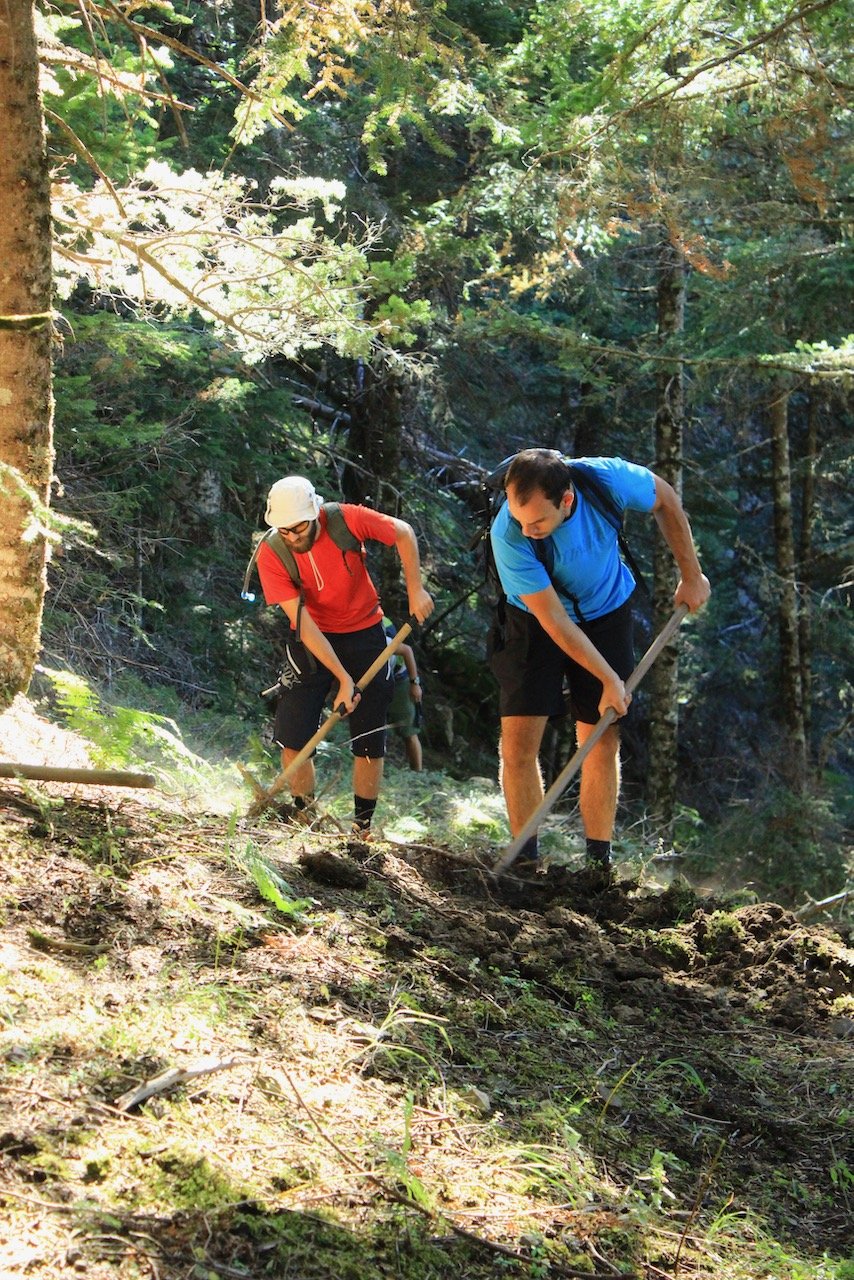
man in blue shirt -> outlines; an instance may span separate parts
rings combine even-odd
[[[505,628],[489,659],[500,688],[501,778],[511,831],[515,837],[538,807],[544,795],[538,755],[547,719],[564,713],[563,682],[568,681],[579,747],[608,706],[624,716],[631,698],[623,685],[634,666],[629,598],[637,584],[620,556],[616,530],[605,514],[573,484],[563,456],[553,450],[529,449],[516,455],[504,480],[507,498],[492,526],[491,539],[496,566],[507,600]],[[594,471],[618,508],[652,513],[681,574],[673,602],[698,611],[710,596],[710,586],[700,567],[688,521],[675,489],[648,469],[616,458],[579,459]],[[608,869],[619,786],[619,729],[612,724],[586,757],[581,770],[580,806],[590,863]],[[532,540],[551,538],[554,559],[549,572],[537,556]],[[537,837],[533,836],[521,851],[518,866],[536,865]]]

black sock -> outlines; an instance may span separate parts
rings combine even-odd
[[[518,853],[517,858],[523,861],[536,861],[538,858],[538,836],[536,833],[527,839]]]
[[[377,799],[370,799],[354,795],[354,813],[355,825],[364,830],[370,830],[372,818],[377,804]]]
[[[591,838],[587,838],[586,843],[586,859],[588,864],[608,868],[610,865],[611,851],[611,843],[607,840],[596,840]]]
[[[293,795],[292,800],[294,807],[297,811],[302,811],[312,806],[314,802],[314,794],[307,794],[305,795]]]

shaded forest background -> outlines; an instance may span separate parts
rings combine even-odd
[[[323,496],[366,502],[401,515],[416,527],[438,610],[416,645],[425,682],[427,763],[459,777],[496,772],[495,694],[482,657],[489,608],[472,542],[483,474],[514,449],[537,443],[579,455],[618,454],[651,466],[681,487],[714,597],[680,637],[680,662],[642,693],[627,732],[625,808],[665,838],[700,843],[716,867],[794,895],[844,888],[850,799],[850,370],[850,32],[843,5],[719,4],[697,11],[674,4],[337,3],[278,14],[254,3],[37,5],[48,144],[55,180],[55,512],[68,519],[51,565],[41,664],[86,675],[116,704],[172,714],[203,751],[237,754],[266,721],[257,693],[275,670],[278,621],[239,599],[242,575],[270,482],[292,470],[312,476]],[[638,600],[639,639],[648,641],[666,613],[673,573],[657,558],[652,522],[635,519],[627,532],[655,596]],[[654,700],[679,709],[671,795],[648,790],[667,734],[650,722]],[[394,561],[373,561],[388,612],[400,619],[404,605]],[[567,755],[567,729],[557,728],[556,754]]]

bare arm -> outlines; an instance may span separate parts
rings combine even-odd
[[[674,605],[686,604],[692,613],[701,608],[710,597],[710,583],[702,572],[697,555],[689,522],[678,495],[671,485],[655,475],[656,498],[653,513],[663,537],[673,555],[681,575],[674,596]]]
[[[403,660],[410,681],[409,688],[411,699],[417,703],[421,702],[423,694],[420,684],[412,683],[418,679],[418,671],[414,651],[410,645],[404,643],[399,646],[398,652]]]
[[[333,677],[339,681],[339,689],[332,703],[336,709],[343,705],[347,714],[352,712],[360,696],[354,692],[354,681],[343,666],[329,642],[304,607],[300,621],[300,639],[315,658],[332,673]],[[297,615],[300,601],[295,598],[281,603],[281,608],[286,614],[293,629],[296,630]]]
[[[624,682],[610,666],[589,639],[569,617],[552,585],[540,591],[519,597],[551,638],[566,654],[602,682],[603,691],[599,706],[600,715],[607,707],[612,707],[620,717],[626,714],[632,696],[626,692]]]
[[[418,622],[423,622],[432,613],[434,606],[432,598],[423,586],[421,574],[420,558],[417,540],[411,526],[402,520],[394,519],[396,534],[395,546],[400,558],[408,596],[409,613],[415,617]]]

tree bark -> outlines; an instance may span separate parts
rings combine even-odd
[[[360,362],[356,390],[350,405],[350,424],[348,432],[348,462],[343,474],[342,487],[347,500],[368,505],[394,516],[401,516],[400,488],[401,446],[404,388],[400,377],[386,367]],[[401,592],[399,565],[396,555],[383,554],[375,559],[371,570],[386,612],[397,624],[401,619],[406,597]]]
[[[814,533],[816,516],[815,493],[815,481],[818,435],[819,399],[817,390],[813,388],[809,394],[806,437],[804,447],[801,504],[801,525],[799,555],[799,575],[801,586],[799,605],[799,651],[801,678],[802,713],[806,745],[808,756],[811,731],[812,681],[812,609],[811,598],[813,569],[812,562]]]
[[[677,696],[678,650],[671,645],[660,657],[651,674],[650,757],[647,785],[650,812],[663,830],[669,833],[675,813],[677,764],[678,706]],[[658,406],[655,421],[655,446],[656,472],[681,495],[682,482],[684,405],[684,376],[682,364],[663,364],[657,380]],[[686,265],[683,253],[668,240],[661,247],[658,276],[658,334],[661,344],[672,348],[684,328]],[[653,564],[654,631],[659,633],[673,611],[674,572],[672,555],[661,539],[656,539]]]
[[[38,652],[45,585],[45,541],[38,517],[39,504],[47,505],[53,462],[52,439],[51,344],[51,247],[49,175],[38,81],[38,62],[31,3],[26,0],[19,0],[0,11],[0,117],[4,122],[0,141],[0,511],[0,711],[28,685]]]
[[[348,464],[343,477],[344,492],[349,501],[366,503],[394,515],[398,514],[400,498],[401,432],[403,392],[400,378],[386,368],[360,361],[357,373],[357,386],[350,405],[350,424],[348,434]]]
[[[777,608],[780,652],[780,687],[783,704],[783,717],[787,740],[782,770],[793,789],[801,793],[806,787],[807,763],[803,692],[799,635],[799,609],[792,508],[792,493],[788,428],[788,389],[779,383],[775,383],[769,409],[771,435],[775,557],[778,579],[778,604]]]

